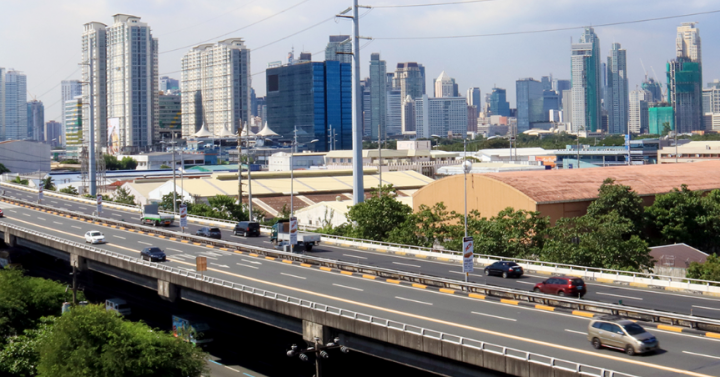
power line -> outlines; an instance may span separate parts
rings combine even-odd
[[[488,37],[515,35],[553,32],[560,31],[564,31],[578,29],[582,29],[588,26],[574,26],[570,27],[524,31],[523,31],[483,34],[448,36],[414,37],[386,37],[372,38],[379,40],[420,40],[443,39],[458,39],[465,38]],[[636,20],[627,21],[623,21],[608,23],[592,25],[594,28],[620,25],[641,23],[664,20],[701,15],[720,13],[720,10],[711,10],[713,11],[708,11],[685,14]]]
[[[238,7],[225,12],[218,16],[199,22],[194,25],[175,30],[165,33],[157,35],[157,37],[161,37],[167,35],[176,33],[180,31],[191,29],[208,22],[225,16],[235,11],[245,7],[260,0],[253,0]]]
[[[57,84],[53,87],[39,96],[37,96],[37,98],[41,98],[46,94],[58,87],[58,86],[62,84],[62,81],[64,81],[73,76],[80,68],[81,67],[77,67],[75,71],[62,80]]]
[[[313,28],[331,20],[335,18],[335,16],[330,17],[310,26],[301,30],[281,38],[274,41],[253,49],[253,51],[257,51],[258,50],[276,43],[281,41],[299,34],[303,32]]]
[[[450,5],[465,4],[476,3],[496,1],[498,0],[468,0],[466,1],[447,2],[439,3],[418,4],[404,5],[391,5],[371,6],[371,8],[398,8],[419,7],[426,7],[437,6]]]
[[[283,13],[292,9],[311,0],[304,0],[280,11],[267,17],[250,24],[242,27],[238,29],[225,33],[215,37],[202,41],[189,45],[180,47],[173,49],[160,52],[160,54],[163,54],[180,50],[195,46],[199,44],[211,41],[216,40],[222,37],[245,29],[267,20]]]

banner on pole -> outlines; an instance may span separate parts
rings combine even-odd
[[[101,194],[97,194],[97,212],[99,215],[102,211],[102,196]]]
[[[473,237],[463,237],[463,272],[466,273],[473,272],[474,262],[474,242]]]
[[[42,200],[44,195],[44,190],[43,183],[41,180],[38,193],[38,201]]]
[[[296,245],[297,243],[297,218],[295,217],[291,217],[290,220],[289,230],[290,234],[290,244],[292,245]]]
[[[181,204],[180,207],[180,226],[183,228],[187,227],[187,205],[185,204]]]

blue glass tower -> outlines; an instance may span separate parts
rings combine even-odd
[[[491,115],[510,116],[510,111],[509,104],[506,99],[506,90],[499,88],[493,88],[490,98],[490,107]]]

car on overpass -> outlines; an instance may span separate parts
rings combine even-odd
[[[105,242],[105,238],[103,234],[99,231],[98,231],[92,230],[94,231],[89,231],[85,233],[85,239],[86,243],[97,244],[103,243]]]
[[[3,213],[2,209],[0,209],[0,217],[4,217],[4,211]]]
[[[485,275],[498,275],[504,278],[513,277],[520,277],[524,274],[522,267],[517,264],[518,263],[507,261],[497,261],[490,265],[485,267],[484,271]]]
[[[584,282],[581,278],[570,276],[554,276],[536,284],[532,292],[551,294],[561,296],[578,297],[582,298],[587,292],[586,284]]]
[[[203,227],[196,231],[196,236],[198,236],[217,239],[221,239],[221,232],[219,228],[215,227]]]
[[[166,254],[158,247],[145,247],[141,252],[141,257],[143,260],[147,260],[151,262],[160,261],[166,261]]]
[[[659,349],[659,342],[655,336],[648,332],[641,326],[634,322],[617,316],[604,316],[590,322],[588,326],[588,333],[587,337],[595,349],[599,349],[605,347],[621,350],[630,356],[637,354],[644,353],[653,352]]]

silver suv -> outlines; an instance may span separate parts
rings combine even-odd
[[[655,336],[648,332],[641,326],[634,322],[620,317],[610,316],[604,316],[590,322],[588,326],[588,339],[596,349],[603,347],[607,347],[622,350],[627,354],[631,356],[640,353],[652,352],[659,349],[659,342]]]

